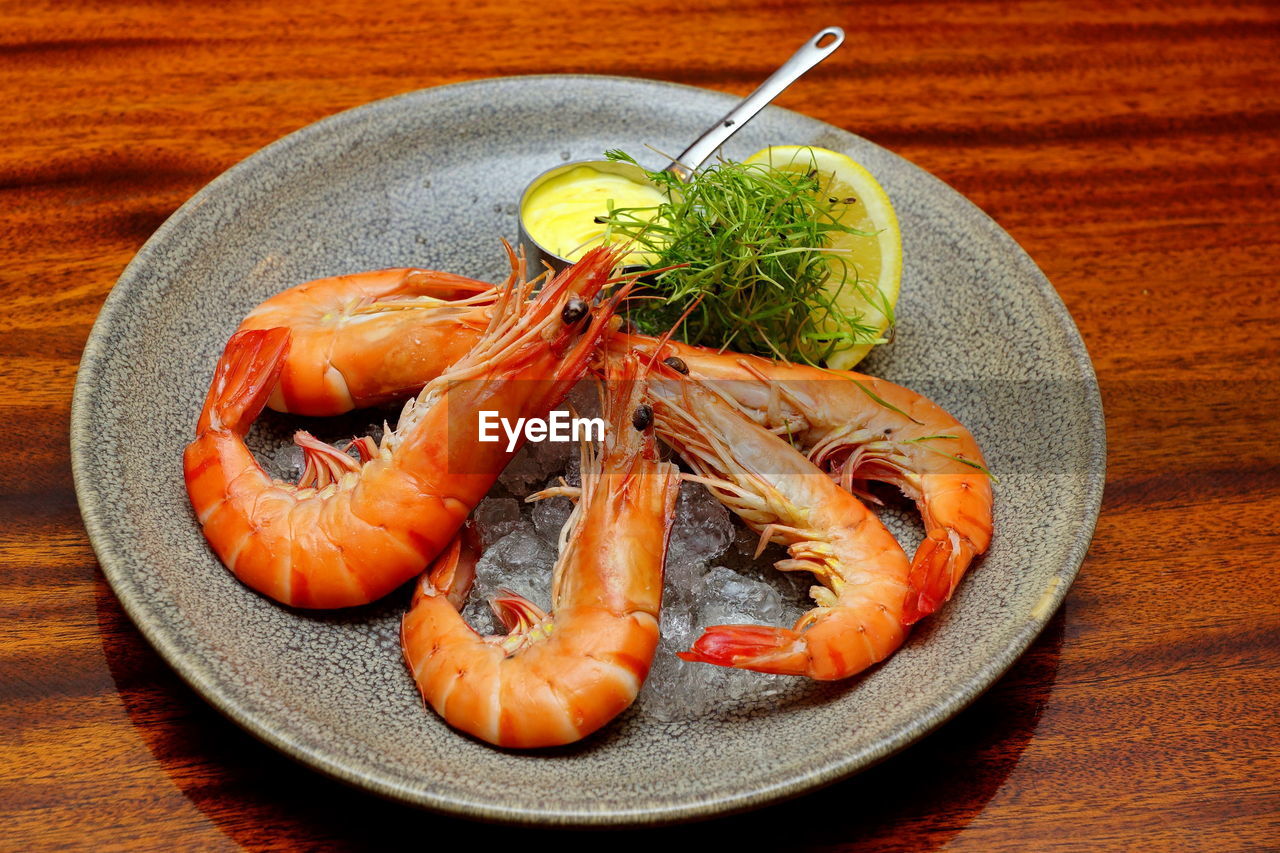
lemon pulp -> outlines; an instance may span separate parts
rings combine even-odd
[[[888,333],[899,294],[902,264],[901,237],[897,217],[888,195],[868,171],[849,157],[829,149],[807,146],[771,146],[752,155],[745,163],[764,163],[781,170],[806,172],[817,169],[821,195],[827,198],[839,222],[868,236],[833,231],[826,250],[831,271],[826,287],[826,296],[844,316],[854,317],[869,330],[866,336],[882,343]],[[847,370],[861,361],[876,343],[869,341],[839,345],[825,360],[828,367]],[[837,332],[840,328],[822,304],[810,305],[818,332]]]

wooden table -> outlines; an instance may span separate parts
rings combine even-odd
[[[638,841],[867,849],[1238,849],[1280,846],[1280,571],[1280,440],[1276,436],[1280,350],[1280,7],[1265,3],[952,2],[611,4],[607,9],[537,0],[304,3],[64,3],[0,2],[0,428],[8,446],[0,477],[0,848],[308,848],[392,844],[401,832],[438,844],[460,827],[478,844],[614,844],[595,834],[550,839],[538,832],[468,825],[384,802],[321,778],[245,735],[186,689],[127,621],[101,574],[80,522],[67,458],[68,407],[80,352],[102,301],[132,254],[179,204],[218,173],[279,136],[344,108],[418,88],[487,76],[550,72],[596,72],[659,78],[745,94],[809,34],[833,22],[849,30],[847,46],[779,103],[885,144],[955,186],[1007,227],[1045,270],[1081,327],[1103,386],[1111,446],[1106,499],[1091,552],[1065,605],[1025,657],[982,699],[934,735],[870,772],[794,802],[707,824],[635,835]]]

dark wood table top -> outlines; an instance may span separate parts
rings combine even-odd
[[[469,825],[385,802],[325,779],[260,744],[211,709],[178,680],[125,617],[100,572],[78,515],[68,459],[69,400],[81,350],[105,295],[136,250],[176,207],[218,173],[281,135],[345,108],[413,89],[481,77],[550,72],[594,72],[659,78],[744,94],[821,25],[840,24],[850,32],[846,47],[778,102],[886,145],[952,184],[1001,222],[1048,274],[1081,328],[1102,383],[1109,433],[1108,487],[1095,539],[1076,585],[1042,637],[995,687],[940,731],[867,773],[795,801],[716,822],[636,834],[646,844],[687,837],[692,843],[869,849],[1239,849],[1280,846],[1280,572],[1280,444],[1273,425],[1280,408],[1280,8],[1273,3],[954,2],[587,4],[526,0],[306,3],[32,3],[0,2],[0,428],[7,445],[0,480],[0,848],[279,848],[390,846],[405,832],[425,843],[510,844],[605,845],[611,839]]]

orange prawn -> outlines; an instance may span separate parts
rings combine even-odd
[[[523,748],[553,746],[577,741],[606,724],[633,702],[651,664],[658,641],[664,557],[680,481],[676,466],[659,460],[637,356],[625,355],[605,399],[606,437],[599,452],[584,444],[581,488],[574,511],[561,535],[561,550],[554,568],[551,614],[511,592],[496,597],[490,604],[508,631],[505,636],[480,637],[459,614],[474,574],[475,557],[461,536],[420,582],[411,609],[401,625],[405,660],[425,700],[450,725],[497,746]]]
[[[761,425],[805,450],[810,460],[833,475],[846,490],[860,494],[863,481],[887,482],[897,487],[918,506],[927,534],[913,556],[909,595],[902,613],[907,625],[934,612],[950,597],[973,559],[989,547],[993,530],[993,498],[991,480],[982,452],[972,434],[955,418],[923,395],[889,381],[849,371],[838,371],[686,345],[615,333],[607,340],[610,350],[634,349],[667,359],[690,377],[708,382]]]
[[[307,469],[298,485],[271,479],[244,443],[244,437],[275,386],[288,351],[291,332],[283,328],[243,330],[232,337],[218,366],[197,427],[197,436],[183,454],[188,495],[205,536],[219,558],[246,585],[285,604],[305,608],[347,607],[374,601],[416,575],[443,550],[515,452],[502,442],[478,442],[478,412],[485,408],[507,418],[545,415],[577,383],[627,288],[620,288],[612,300],[591,310],[590,303],[611,278],[619,253],[607,250],[593,252],[546,284],[534,298],[524,267],[509,251],[514,272],[496,294],[488,325],[473,348],[406,405],[397,426],[376,447],[370,439],[359,443],[361,462],[301,432],[295,439],[306,455]]]
[[[656,430],[697,473],[690,478],[704,485],[761,536],[761,550],[768,540],[786,545],[790,557],[774,564],[779,571],[810,571],[820,583],[810,590],[816,604],[790,628],[754,625],[708,626],[688,652],[679,653],[683,659],[763,672],[832,680],[849,677],[888,657],[903,643],[908,629],[902,619],[910,564],[902,548],[876,516],[786,441],[753,421],[738,405],[698,380],[685,379],[670,367],[651,381]]]
[[[267,405],[274,410],[303,415],[326,416],[407,398],[459,360],[476,344],[486,328],[497,290],[493,285],[449,273],[419,269],[388,269],[319,279],[292,287],[264,301],[247,316],[237,331],[289,327],[293,337]]]

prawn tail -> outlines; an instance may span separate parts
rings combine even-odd
[[[548,618],[548,614],[532,602],[510,589],[502,588],[489,602],[491,609],[509,634],[524,634]]]
[[[694,643],[690,651],[677,653],[683,660],[776,674],[797,675],[808,675],[810,668],[807,647],[803,634],[792,629],[754,625],[720,625],[706,628],[703,635]]]
[[[903,625],[910,625],[935,612],[949,599],[957,581],[954,569],[959,557],[953,535],[942,529],[933,529],[919,547],[913,559],[908,581],[909,588],[903,609],[902,621]]]
[[[266,404],[282,371],[290,344],[291,333],[287,327],[239,331],[230,338],[219,361],[197,425],[197,436],[212,430],[225,429],[243,437]]]
[[[465,604],[476,575],[476,566],[481,553],[478,535],[470,523],[462,528],[421,577],[413,600],[415,604],[424,596],[443,596],[460,612]]]

